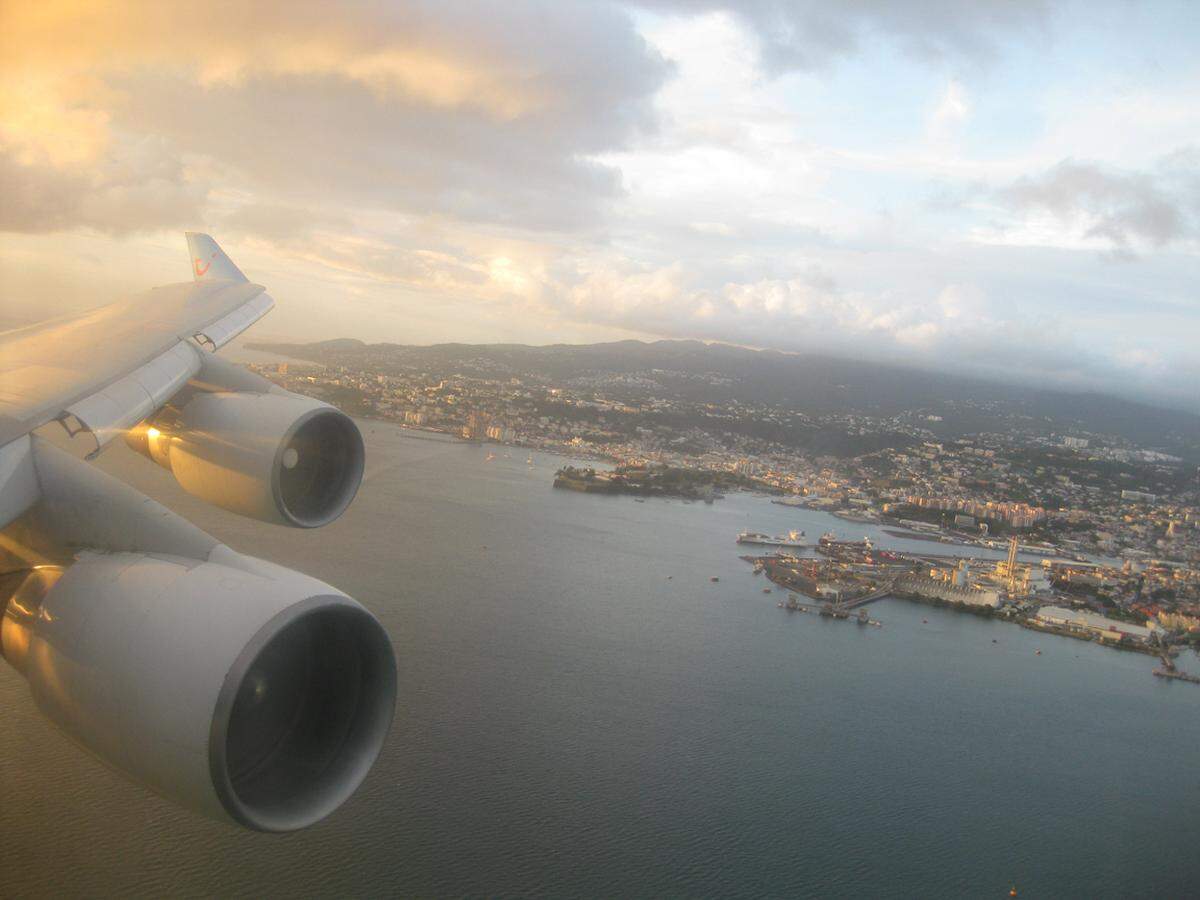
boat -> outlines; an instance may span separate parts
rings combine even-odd
[[[793,548],[801,548],[809,546],[804,531],[791,530],[784,536],[773,536],[758,532],[741,532],[737,538],[737,543],[742,544]]]
[[[714,583],[719,582],[719,577],[717,576],[711,576],[710,581]]]

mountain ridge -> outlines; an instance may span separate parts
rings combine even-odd
[[[1078,392],[1018,385],[891,364],[852,360],[831,355],[764,350],[692,340],[620,341],[585,344],[487,344],[445,343],[429,345],[366,342],[353,338],[341,338],[303,344],[255,343],[246,347],[324,363],[405,369],[417,365],[465,368],[477,375],[534,375],[554,381],[599,375],[624,375],[652,371],[665,388],[693,401],[769,403],[815,413],[859,412],[887,416],[916,410],[956,420],[958,425],[934,430],[948,433],[988,430],[989,407],[999,414],[1045,420],[1046,431],[1078,430],[1099,434],[1114,434],[1143,446],[1158,447],[1186,457],[1200,456],[1200,415],[1094,391]]]

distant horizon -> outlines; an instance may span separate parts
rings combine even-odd
[[[342,4],[333,23],[323,2],[249,3],[206,17],[179,3],[68,2],[6,9],[0,68],[0,278],[9,312],[54,315],[188,277],[182,231],[207,231],[279,302],[267,328],[309,339],[340,332],[411,341],[593,342],[620,339],[697,339],[790,352],[821,352],[976,377],[1123,396],[1195,410],[1200,379],[1200,306],[1195,277],[1200,250],[1200,67],[1194,54],[1200,7],[1184,0],[1092,4],[1015,0],[1001,4],[824,4],[806,0],[599,0],[584,4]]]
[[[895,369],[917,374],[949,378],[957,378],[989,385],[1032,390],[1051,395],[1112,399],[1194,417],[1200,422],[1200,408],[1189,408],[1154,399],[1097,388],[1070,389],[1051,385],[1038,385],[983,375],[968,375],[903,361],[868,361],[834,353],[814,351],[785,350],[736,344],[725,341],[693,338],[624,338],[605,341],[572,342],[560,341],[537,343],[506,341],[436,341],[428,342],[370,341],[354,337],[342,337],[302,340],[271,336],[234,342],[238,346],[252,351],[281,345],[298,347],[352,341],[365,347],[380,346],[428,348],[455,346],[497,347],[506,346],[539,349],[558,347],[580,348],[624,344],[656,345],[661,344],[693,344],[705,347],[722,346],[757,354],[776,354],[789,357],[829,360],[854,365],[872,365],[882,369]]]
[[[267,0],[199,5],[181,0],[10,0],[0,17],[0,699],[14,726],[0,731],[0,830],[14,865],[0,867],[0,900],[7,895],[398,896],[1186,896],[1200,884],[1200,821],[1189,793],[1200,727],[1200,0],[574,0]]]

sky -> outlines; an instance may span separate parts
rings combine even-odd
[[[642,0],[638,2],[320,2],[40,2],[0,4],[0,286],[4,326],[97,305],[189,274],[182,230],[207,230],[278,305],[253,333],[265,339],[537,343],[686,338],[882,361],[1072,390],[1099,390],[1200,412],[1200,3],[821,0]]]

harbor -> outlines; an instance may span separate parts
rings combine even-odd
[[[886,597],[895,597],[1011,622],[1027,629],[1162,658],[1164,665],[1153,673],[1161,679],[1200,683],[1200,677],[1176,671],[1171,658],[1180,652],[1169,633],[1153,622],[1140,623],[1108,617],[1084,606],[1068,591],[1073,576],[1088,578],[1089,565],[1066,560],[1021,561],[1022,546],[1014,537],[1008,541],[1006,558],[999,560],[878,548],[870,537],[845,541],[829,530],[812,547],[797,539],[804,533],[793,530],[786,537],[772,538],[764,532],[741,531],[735,543],[773,547],[774,553],[740,556],[752,569],[788,593],[787,600],[776,603],[780,609],[879,626],[861,607]]]
[[[1152,673],[1157,677],[1169,680],[1176,680],[1196,684],[1200,684],[1200,677],[1177,669],[1174,661],[1168,653],[1161,654],[1162,666],[1155,669]]]
[[[815,613],[822,617],[845,620],[853,618],[858,624],[876,627],[882,627],[883,622],[870,618],[866,609],[861,609],[855,614],[851,615],[851,607],[841,604],[835,604],[827,602],[822,604],[806,603],[800,600],[797,594],[789,594],[786,601],[780,601],[777,606],[790,612],[806,612]],[[885,592],[879,596],[887,596]],[[869,599],[879,599],[879,597],[873,597]],[[863,600],[857,604],[861,606]]]
[[[684,843],[697,842],[713,866],[689,860],[691,893],[736,895],[761,877],[819,896],[823,867],[845,850],[837,822],[852,822],[873,852],[845,893],[956,896],[981,881],[997,897],[1019,876],[1021,897],[1068,896],[1074,884],[1056,880],[1066,857],[1099,874],[1084,887],[1117,890],[1099,844],[1130,842],[1119,888],[1162,896],[1187,896],[1162,877],[1164,853],[1184,857],[1194,845],[1195,817],[1172,806],[1181,782],[1172,761],[1191,759],[1200,736],[1197,685],[1150,675],[1158,660],[1016,628],[991,619],[884,597],[839,618],[820,616],[820,604],[800,595],[805,611],[779,609],[788,594],[739,557],[772,554],[776,548],[737,545],[737,533],[807,531],[810,548],[783,552],[829,560],[816,547],[824,531],[899,553],[960,549],[887,538],[876,528],[737,492],[711,506],[674,499],[610,497],[550,489],[545,479],[565,461],[535,453],[532,472],[523,452],[484,463],[487,448],[432,441],[381,423],[363,435],[376,466],[428,473],[428,494],[380,475],[357,515],[319,536],[345,568],[345,587],[379,605],[407,670],[424,674],[404,703],[406,721],[438,723],[422,740],[401,739],[355,802],[364,815],[338,816],[300,841],[294,867],[271,867],[244,837],[170,815],[98,766],[72,764],[74,749],[46,736],[0,735],[8,759],[38,779],[10,779],[0,791],[20,858],[48,867],[83,852],[101,876],[61,881],[61,893],[87,895],[102,875],[109,893],[220,893],[221,879],[244,873],[297,894],[316,877],[329,842],[364,848],[363,865],[405,894],[487,893],[488,884],[445,881],[462,854],[464,826],[481,865],[496,874],[526,857],[531,828],[547,811],[528,786],[553,771],[572,792],[546,862],[507,882],[515,892],[632,893],[672,894],[667,878],[645,884]],[[905,876],[927,843],[964,841],[963,822],[975,821],[985,796],[988,821],[1014,835],[1039,815],[1064,824],[1023,843],[979,835],[966,862]],[[110,866],[128,853],[122,838],[149,818],[171,825],[148,838],[146,849],[169,873],[141,882],[113,880]],[[101,460],[109,472],[167,497],[154,468],[122,449]],[[312,565],[313,548],[276,529],[270,551],[290,566]],[[516,817],[508,803],[480,803],[466,820],[447,809],[446,799],[462,793],[521,798]],[[87,802],[63,820],[35,787],[46,778]],[[0,698],[17,715],[36,714],[23,680],[10,671]],[[645,867],[615,883],[611,859],[629,848],[628,836],[644,849]],[[577,835],[597,815],[625,829],[591,847]],[[360,866],[340,867],[338,886],[346,896],[371,892]],[[1120,793],[1112,791],[1112,771],[1129,771],[1128,741],[1137,740],[1138,778]],[[923,835],[894,827],[913,809],[938,810]],[[1158,822],[1162,832],[1143,842],[1125,824],[1131,815]],[[250,527],[227,515],[218,534],[230,543],[246,540]],[[998,767],[1017,773],[1014,790],[987,794]],[[1032,728],[1045,753],[1032,768],[1020,737]],[[632,817],[629,807],[649,783],[661,799]],[[696,782],[718,786],[710,813],[697,807]],[[796,809],[817,809],[818,817],[794,840]],[[1200,661],[1185,651],[1175,661],[1180,669],[1200,673]],[[862,608],[883,627],[857,624]],[[630,788],[613,797],[613,777]],[[34,884],[14,896],[38,896]]]

